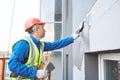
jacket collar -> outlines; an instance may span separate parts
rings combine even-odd
[[[39,40],[37,40],[34,36],[30,35],[30,37],[36,45],[40,44],[39,45],[41,44]]]

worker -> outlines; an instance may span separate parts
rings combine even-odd
[[[45,38],[45,32],[46,32],[44,28],[45,22],[42,21],[38,18],[33,18],[26,20],[25,25],[25,32],[27,32],[31,35],[27,37],[24,38],[26,39],[22,39],[18,41],[13,45],[12,49],[12,53],[10,59],[8,63],[8,66],[11,72],[10,76],[11,78],[11,80],[36,80],[36,78],[43,79],[41,78],[46,78],[48,74],[47,75],[47,70],[43,69],[43,70],[39,68],[41,63],[43,51],[50,51],[62,48],[74,42],[74,40],[75,40],[79,37],[80,33],[81,32],[79,32],[81,28],[78,28],[71,36],[64,39],[59,40],[52,42],[46,42],[40,41],[44,36]]]

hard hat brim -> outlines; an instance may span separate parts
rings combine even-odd
[[[39,22],[41,23],[37,23],[35,24],[43,25],[44,27],[45,23],[46,22]],[[24,31],[27,32],[28,32],[29,28]],[[36,25],[34,24],[30,26]]]

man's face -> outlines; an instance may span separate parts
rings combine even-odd
[[[41,37],[39,38],[43,38],[45,36],[45,32],[46,32],[43,25],[36,24],[38,25],[36,25],[37,27],[37,34]]]

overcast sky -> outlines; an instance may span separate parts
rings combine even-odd
[[[15,0],[0,0],[0,25],[1,29],[0,30],[0,38],[1,36],[0,43],[0,51],[4,51],[9,50],[12,44],[17,40],[25,36],[27,34],[24,31],[24,23],[27,18],[34,17],[39,17],[39,3],[38,1],[40,0],[17,0],[15,1]],[[12,17],[14,11],[13,22],[12,24]],[[15,3],[15,8],[13,8],[14,6],[14,1],[16,2]],[[28,3],[29,1],[29,5]]]

